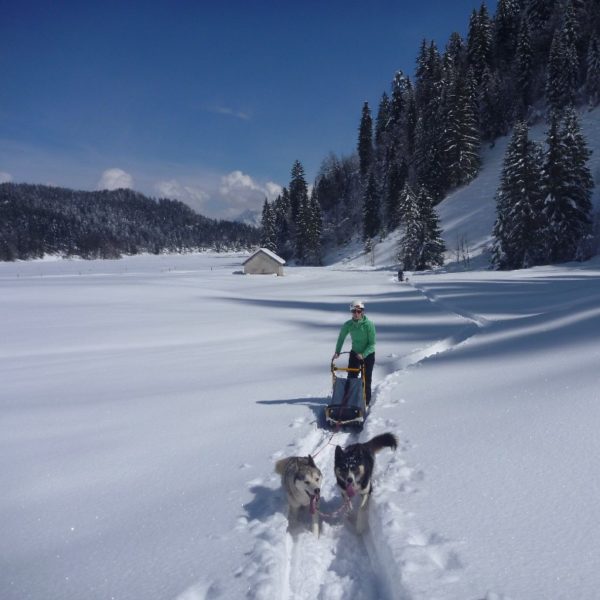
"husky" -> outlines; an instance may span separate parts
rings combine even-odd
[[[388,447],[394,450],[397,448],[397,438],[390,432],[373,437],[369,442],[353,444],[344,449],[336,445],[334,466],[336,479],[346,502],[350,503],[352,498],[358,493],[361,497],[358,513],[356,519],[356,528],[359,533],[363,532],[366,526],[366,512],[370,495],[372,491],[372,478],[375,461],[375,454],[384,448]]]
[[[281,475],[282,486],[286,493],[289,509],[288,516],[289,530],[297,524],[298,518],[298,512],[301,507],[308,507],[312,518],[312,532],[317,536],[319,535],[318,504],[320,497],[320,491],[322,476],[321,472],[314,462],[313,458],[309,455],[308,457],[287,457],[276,462],[275,472]]]

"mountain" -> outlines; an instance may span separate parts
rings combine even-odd
[[[203,249],[228,250],[247,249],[258,244],[259,230],[246,224],[209,219],[193,211],[190,207],[179,201],[164,199],[155,200],[128,189],[108,190],[88,192],[38,185],[0,183],[0,260],[30,259],[52,254],[90,258],[115,258],[125,254],[179,252]]]

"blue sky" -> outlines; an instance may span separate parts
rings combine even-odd
[[[273,197],[282,185],[287,185],[293,160],[300,159],[311,184],[323,159],[332,151],[339,155],[354,151],[362,103],[367,99],[374,111],[398,68],[411,75],[421,39],[435,39],[442,49],[453,30],[466,35],[470,12],[479,6],[480,0],[390,1],[321,0],[121,1],[36,2],[0,0],[0,67],[4,76],[0,91],[0,181],[41,183],[88,190],[126,186],[153,196],[178,197],[208,216],[233,217],[244,210],[260,208],[265,196]],[[493,15],[496,0],[485,3]]]

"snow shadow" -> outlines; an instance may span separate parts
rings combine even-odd
[[[324,423],[324,412],[325,408],[329,402],[329,399],[324,397],[303,397],[303,398],[271,400],[259,400],[255,403],[268,406],[281,405],[295,405],[308,407],[313,413],[315,418],[320,426]]]
[[[254,495],[253,499],[243,505],[248,520],[253,520],[264,521],[272,517],[275,513],[283,511],[285,506],[285,500],[283,491],[279,488],[274,489],[263,485],[258,484],[250,487],[248,491]]]

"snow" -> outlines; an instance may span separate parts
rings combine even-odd
[[[444,201],[440,208],[451,259],[451,241],[464,232],[479,268],[467,272],[460,263],[430,273],[408,273],[408,282],[397,282],[394,258],[396,239],[393,234],[375,247],[373,264],[356,246],[335,254],[325,268],[287,267],[284,278],[240,275],[245,255],[136,256],[114,261],[65,260],[0,263],[0,562],[1,600],[94,599],[303,599],[500,600],[594,599],[600,596],[597,549],[600,532],[600,482],[597,476],[599,401],[600,260],[501,273],[485,269],[485,244],[493,218],[493,190],[502,158],[502,139],[489,151],[481,177]],[[368,531],[360,538],[353,529],[355,514],[324,518],[319,539],[307,531],[288,534],[285,501],[273,463],[282,456],[313,454],[325,477],[320,510],[334,514],[343,504],[333,476],[333,448],[387,431],[399,438],[398,451],[383,450],[377,457]],[[329,366],[338,332],[353,297],[362,297],[378,331],[373,406],[363,433],[325,431],[319,426],[331,385]],[[599,125],[588,112],[588,132]],[[589,145],[600,145],[600,131]]]

